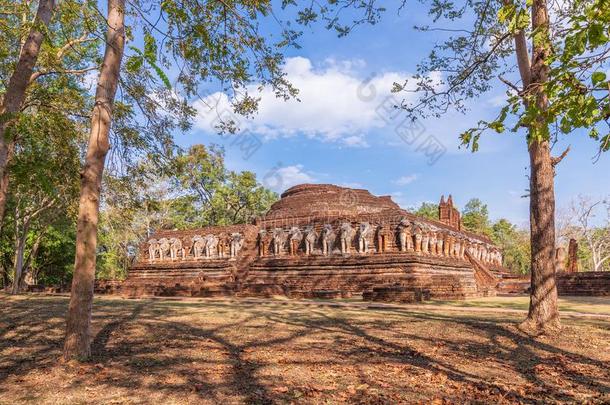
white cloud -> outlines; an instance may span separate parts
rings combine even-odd
[[[402,72],[387,72],[367,79],[357,74],[354,69],[361,69],[365,63],[361,61],[344,61],[326,60],[322,67],[314,67],[309,59],[302,57],[293,57],[286,60],[284,70],[289,81],[299,90],[298,101],[293,99],[286,101],[275,97],[272,90],[268,88],[258,91],[258,85],[248,86],[248,93],[261,97],[258,112],[252,120],[236,117],[241,129],[247,129],[268,139],[293,136],[300,134],[327,142],[334,142],[350,147],[368,147],[365,134],[372,129],[386,127],[384,112],[378,114],[377,107],[391,94],[390,90],[394,82],[403,82],[409,75]],[[224,93],[215,93],[194,104],[199,112],[196,125],[206,131],[213,132],[215,123],[221,115],[225,120],[231,112],[231,102]]]
[[[302,165],[298,164],[296,165],[275,167],[262,177],[262,184],[266,187],[277,192],[282,192],[291,187],[298,184],[309,183],[314,183],[317,181],[315,177],[305,171]]]
[[[364,136],[359,136],[353,135],[355,136],[349,136],[343,139],[343,142],[346,146],[351,147],[361,147],[365,148],[369,146]]]
[[[394,184],[401,186],[405,186],[411,183],[416,180],[418,176],[416,174],[412,174],[410,175],[402,176],[394,181]]]

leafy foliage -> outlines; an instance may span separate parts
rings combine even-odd
[[[487,205],[477,198],[469,200],[462,211],[461,217],[464,228],[473,232],[490,236],[492,230]]]
[[[419,208],[415,210],[411,210],[412,213],[416,215],[435,220],[438,220],[439,214],[439,209],[438,204],[427,202],[422,202]]]
[[[256,177],[252,172],[244,172],[238,173],[226,170],[224,163],[224,151],[216,147],[207,148],[202,145],[193,145],[188,152],[177,157],[175,161],[175,176],[174,181],[186,192],[200,212],[199,224],[204,225],[220,225],[249,222],[253,217],[264,213],[277,198],[276,194],[266,189],[257,182]]]
[[[462,223],[464,228],[470,231],[490,237],[495,244],[499,246],[503,253],[503,265],[515,273],[526,274],[530,273],[531,259],[529,240],[529,231],[519,228],[506,219],[502,218],[493,223],[489,217],[488,206],[478,198],[471,198],[464,207],[462,211]]]
[[[432,30],[446,33],[446,38],[434,47],[427,58],[419,64],[416,75],[410,80],[395,84],[393,91],[416,93],[415,102],[405,101],[402,105],[414,118],[438,117],[450,110],[466,112],[470,101],[489,91],[500,82],[507,86],[506,105],[501,108],[496,118],[490,121],[481,120],[478,125],[461,134],[462,143],[474,151],[478,150],[480,137],[487,130],[498,133],[508,131],[515,132],[524,127],[529,128],[528,140],[556,139],[560,134],[569,134],[582,127],[589,131],[589,136],[599,142],[600,152],[608,150],[610,145],[607,122],[610,116],[609,82],[606,73],[610,65],[610,4],[608,0],[573,0],[551,4],[550,38],[540,32],[531,32],[530,14],[531,2],[513,1],[501,2],[470,0],[461,5],[451,0],[432,0],[428,11],[433,24],[416,27],[425,32]],[[533,44],[544,43],[550,51],[546,62],[549,67],[548,80],[531,86],[520,81],[515,63],[516,43],[521,34]],[[545,94],[545,106],[542,110],[535,99],[540,93]]]
[[[253,218],[266,212],[278,196],[262,186],[251,172],[235,172],[225,169],[223,150],[214,146],[208,148],[203,145],[195,145],[185,152],[181,152],[165,166],[156,166],[149,161],[143,161],[124,176],[105,176],[106,193],[101,212],[98,263],[98,278],[120,278],[125,276],[128,268],[135,256],[140,243],[155,231],[161,229],[192,229],[210,225],[225,225],[251,222]]]
[[[2,228],[1,238],[5,241],[2,246],[11,252],[3,255],[2,267],[7,274],[17,270],[19,261],[24,264],[24,271],[29,273],[31,282],[48,279],[56,280],[64,280],[67,264],[73,259],[74,251],[70,249],[71,243],[68,236],[74,233],[74,219],[78,194],[78,186],[80,161],[79,157],[80,147],[78,140],[82,138],[82,129],[79,124],[63,113],[53,108],[39,107],[35,114],[23,114],[13,128],[20,135],[9,170],[11,185],[7,207],[7,216]],[[51,94],[47,94],[51,103],[61,103],[62,97],[71,98],[64,94],[56,98]],[[57,246],[68,247],[67,251],[58,250]]]
[[[531,269],[531,257],[529,239],[529,231],[518,228],[505,219],[501,219],[492,225],[492,231],[491,235],[492,239],[497,245],[501,247],[503,254],[503,265],[515,273],[524,274],[528,274]]]

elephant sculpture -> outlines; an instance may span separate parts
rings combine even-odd
[[[444,255],[443,254],[444,244],[444,234],[440,232],[439,231],[436,235],[436,254],[440,256]]]
[[[341,253],[344,254],[349,254],[350,252],[351,245],[353,238],[354,230],[349,222],[345,222],[341,224],[340,231]]]
[[[155,239],[150,239],[148,242],[149,246],[148,250],[149,254],[149,260],[154,260],[156,256],[159,249],[159,245],[157,240]]]
[[[421,249],[422,253],[427,254],[429,254],[429,250],[430,232],[428,227],[423,226],[422,229],[422,236],[421,245],[422,245]]]
[[[215,251],[216,251],[218,244],[218,239],[217,235],[209,234],[204,237],[205,242],[204,249],[204,257],[209,258],[213,257]]]
[[[170,247],[170,256],[172,260],[176,260],[179,256],[184,257],[184,251],[181,239],[173,237],[169,239]]]
[[[331,254],[335,243],[336,235],[331,224],[325,224],[322,230],[322,251],[323,255],[327,255]]]
[[[258,236],[257,240],[259,256],[263,258],[266,254],[266,251],[270,242],[270,238],[266,230],[262,229],[258,231]]]
[[[412,230],[414,242],[414,250],[418,253],[422,251],[422,245],[423,233],[422,229],[420,225],[416,223],[413,224]]]
[[[369,242],[368,241],[369,236],[372,231],[371,225],[367,222],[364,222],[359,225],[358,234],[358,248],[360,253],[368,253]]]
[[[303,236],[301,230],[297,227],[292,227],[289,231],[289,238],[290,246],[289,244],[290,251],[290,255],[294,256],[295,255],[297,254],[298,248],[303,238]]]
[[[240,250],[242,249],[244,239],[242,234],[240,233],[232,233],[230,236],[230,256],[231,258],[235,258]]]
[[[437,254],[437,234],[436,229],[432,229],[429,235],[429,252],[432,256]]]
[[[206,245],[206,241],[203,237],[199,235],[196,235],[191,238],[193,245],[193,254],[194,258],[198,258],[202,256]]]
[[[402,218],[397,227],[398,231],[399,243],[400,247],[400,251],[404,252],[408,250],[413,250],[413,243],[411,234],[412,228],[410,221],[405,218]]]
[[[282,247],[284,243],[285,237],[285,233],[283,229],[281,228],[275,228],[273,231],[272,239],[273,251],[274,255],[278,256],[281,255]]]
[[[310,255],[312,254],[315,247],[316,239],[317,241],[318,236],[313,226],[310,226],[305,229],[305,253],[306,255]]]
[[[163,260],[170,254],[170,249],[171,245],[169,239],[165,238],[162,238],[158,240],[159,252],[160,259]]]

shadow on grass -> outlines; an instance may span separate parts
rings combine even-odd
[[[382,370],[388,364],[399,365],[414,376],[442,375],[463,391],[451,393],[464,401],[475,398],[476,392],[519,402],[538,402],[542,396],[559,401],[577,399],[558,383],[548,379],[539,366],[550,367],[563,378],[562,383],[579,390],[607,395],[610,391],[606,364],[600,360],[562,349],[550,342],[532,338],[520,332],[506,316],[467,316],[401,309],[373,310],[362,308],[330,308],[300,305],[283,302],[263,304],[259,303],[221,302],[129,301],[105,299],[95,301],[93,356],[91,364],[104,370],[91,369],[91,375],[71,380],[71,387],[76,390],[86,385],[162,392],[168,399],[177,394],[193,395],[217,402],[232,398],[248,403],[291,402],[297,393],[309,388],[289,373],[300,368],[318,370],[349,369],[360,384],[390,392],[395,381],[383,382],[383,375],[371,376],[370,370]],[[0,393],[10,389],[2,383],[11,376],[25,378],[31,370],[57,367],[62,345],[67,300],[62,298],[32,298],[2,300],[4,309],[0,317],[0,350],[4,353],[0,365]],[[477,370],[476,364],[499,363],[530,385],[528,390],[512,390],[510,381],[500,384]],[[335,396],[342,388],[317,387],[310,395]],[[362,402],[364,392],[347,392],[342,399],[348,402]],[[459,331],[459,334],[443,333],[432,335],[422,331],[425,327]],[[279,366],[282,371],[273,374],[269,370]]]

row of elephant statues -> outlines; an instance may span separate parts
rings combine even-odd
[[[195,259],[204,258],[235,258],[242,247],[245,239],[241,233],[231,233],[218,235],[210,234],[204,236],[196,235],[188,239],[188,243],[184,243],[182,239],[175,237],[155,239],[148,240],[148,246],[149,260],[174,260],[185,259],[190,256]]]
[[[259,231],[257,244],[259,256],[280,256],[284,254],[287,248],[289,255],[296,255],[300,249],[305,255],[313,255],[315,250],[323,255],[330,255],[335,253],[350,254],[354,244],[358,253],[365,254],[370,253],[376,246],[376,252],[381,253],[387,251],[392,241],[401,252],[411,251],[425,255],[445,256],[464,259],[467,252],[476,259],[487,264],[502,265],[502,255],[499,249],[492,245],[458,232],[437,228],[432,225],[419,223],[404,218],[399,221],[397,226],[391,227],[361,222],[355,227],[349,222],[345,222],[336,227],[330,224],[324,224],[319,234],[313,225],[302,229],[296,226],[287,230],[283,228],[263,229]],[[370,246],[375,239],[377,243]]]

